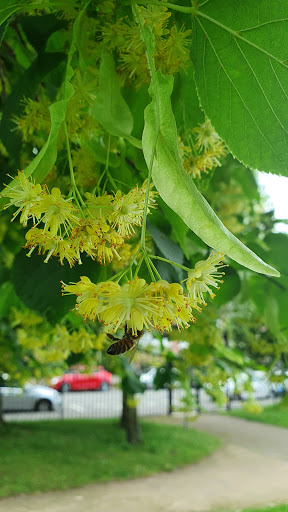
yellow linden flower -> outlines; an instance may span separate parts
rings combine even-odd
[[[26,329],[22,328],[15,329],[17,334],[17,339],[18,343],[27,349],[30,349],[34,351],[36,347],[41,347],[49,342],[49,334],[47,333],[41,333],[40,337],[35,335],[28,332],[27,331],[27,327]]]
[[[36,228],[32,228],[27,232],[25,236],[26,240],[26,245],[25,243],[24,248],[29,248],[30,250],[27,256],[30,257],[32,253],[37,246],[39,246],[39,253],[41,253],[42,244],[44,243],[44,239],[43,230]]]
[[[101,321],[110,329],[116,332],[119,328],[123,328],[126,323],[128,328],[132,329],[132,334],[137,336],[137,331],[141,331],[144,326],[147,328],[152,325],[151,318],[152,314],[156,314],[158,310],[158,299],[150,296],[149,291],[149,286],[144,279],[137,278],[121,286],[110,295],[109,300],[108,308],[102,310],[99,316]]]
[[[26,234],[26,243],[23,248],[29,248],[30,250],[27,256],[30,257],[35,248],[38,246],[38,254],[45,254],[48,250],[48,254],[43,262],[47,263],[52,255],[58,257],[62,266],[64,262],[66,258],[71,268],[77,259],[77,255],[74,249],[71,245],[71,241],[62,237],[58,236],[51,236],[51,232],[45,232],[42,230],[35,228],[31,228]]]
[[[193,316],[191,307],[188,303],[188,298],[184,295],[182,286],[178,283],[169,283],[164,280],[160,280],[156,283],[151,283],[150,288],[152,297],[157,298],[158,302],[158,310],[156,315],[153,315],[153,325],[155,329],[161,332],[165,330],[170,331],[172,328],[172,324],[177,324],[178,329],[189,326],[189,322],[194,322],[195,320]]]
[[[51,236],[55,236],[63,225],[66,231],[71,225],[71,223],[78,223],[79,221],[78,217],[74,213],[75,211],[70,199],[66,200],[62,197],[60,189],[55,187],[50,194],[47,189],[47,194],[36,203],[31,210],[37,217],[41,216],[41,220],[44,224],[44,233],[49,229]]]
[[[68,285],[63,282],[62,283],[62,294],[74,294],[78,296],[82,296],[85,295],[84,299],[85,298],[89,298],[94,296],[94,295],[97,291],[97,285],[91,282],[91,281],[88,277],[84,276],[83,275],[78,283],[71,283]]]
[[[86,203],[87,207],[88,213],[93,218],[99,219],[103,221],[107,221],[110,215],[113,211],[112,201],[114,196],[105,194],[102,196],[95,196],[88,192],[84,194],[87,199]]]
[[[193,269],[189,270],[188,273],[187,285],[189,302],[191,306],[197,309],[197,303],[206,305],[203,293],[208,292],[212,299],[216,295],[212,292],[211,287],[219,289],[219,283],[223,283],[222,276],[226,274],[223,272],[219,272],[219,267],[224,267],[223,263],[224,253],[218,253],[211,253],[207,259],[203,261],[198,261]]]
[[[139,243],[132,247],[130,243],[125,243],[117,250],[118,256],[119,254],[119,259],[114,259],[112,264],[113,268],[113,270],[118,271],[128,266],[133,256],[135,256],[139,249]]]
[[[93,334],[90,335],[85,329],[82,328],[78,331],[74,331],[70,334],[69,339],[69,346],[70,350],[74,353],[79,353],[84,352],[94,347],[95,341],[97,338],[97,336]]]
[[[114,197],[113,206],[114,211],[110,214],[109,221],[112,227],[117,230],[122,237],[131,237],[135,232],[134,226],[141,226],[143,218],[146,190],[146,182],[139,188],[137,186],[130,190],[127,195],[122,195],[120,190],[118,190]],[[154,198],[157,193],[150,190],[149,195],[148,205],[153,207],[155,202]],[[148,207],[147,214],[150,211]]]
[[[101,243],[97,247],[97,261],[101,264],[106,264],[106,262],[110,263],[113,259],[115,255],[119,261],[120,257],[116,249],[116,248],[123,244],[124,240],[120,235],[113,230],[109,230],[109,232],[104,234]]]
[[[150,5],[146,7],[140,7],[141,13],[145,21],[145,24],[149,25],[152,31],[156,36],[160,37],[168,31],[163,29],[167,26],[168,20],[171,14],[166,7],[161,7]]]
[[[61,264],[63,266],[65,258],[68,262],[71,268],[77,260],[77,256],[71,244],[70,240],[57,236],[52,237],[49,233],[45,233],[45,243],[43,248],[45,251],[49,251],[44,261],[47,264],[52,255],[58,257]]]
[[[149,71],[147,65],[147,59],[144,51],[139,48],[137,52],[123,52],[121,55],[121,63],[120,67],[121,75],[124,75],[124,78],[131,80],[135,79],[136,84],[135,86],[137,90],[140,86],[145,83],[149,83],[150,79]]]
[[[106,333],[102,332],[101,333],[96,336],[97,335],[90,335],[94,349],[98,350],[102,350],[105,345],[106,341],[107,341],[107,337]]]
[[[103,282],[96,284],[92,283],[88,277],[82,276],[80,282],[67,285],[62,282],[62,294],[77,294],[77,299],[75,308],[78,313],[86,319],[88,318],[93,321],[99,316],[101,312],[109,307],[110,297],[120,288],[119,284],[111,281]]]
[[[123,196],[120,190],[118,190],[114,197],[113,206],[114,210],[109,219],[112,227],[117,229],[121,236],[130,238],[135,232],[134,225],[141,226],[142,221],[143,217],[143,209],[139,207],[137,193],[136,189],[132,189],[128,194]]]
[[[22,311],[15,309],[17,308],[12,308],[11,311],[11,327],[15,327],[19,325],[21,325],[27,329],[28,328],[32,327],[39,326],[44,320],[42,316],[36,314],[29,310]]]
[[[191,29],[186,30],[184,25],[178,30],[175,24],[171,30],[169,36],[166,40],[162,40],[161,51],[159,56],[162,61],[163,59],[163,65],[169,74],[175,73],[176,72],[189,61],[189,47],[191,43],[190,37],[192,33]],[[164,58],[161,58],[163,54]]]
[[[72,229],[71,237],[72,241],[72,246],[76,252],[78,261],[81,262],[81,253],[85,252],[88,256],[94,259],[96,258],[98,247],[103,241],[104,232],[109,230],[109,226],[104,222],[99,221],[101,220],[88,218],[84,219],[79,219],[79,224]]]
[[[222,165],[220,159],[226,155],[227,153],[224,143],[219,138],[216,133],[216,138],[211,137],[210,143],[209,144],[205,137],[201,138],[201,148],[199,142],[196,154],[195,153],[196,143],[194,148],[184,144],[180,137],[178,137],[178,147],[183,166],[189,175],[190,173],[193,178],[201,179],[201,173],[207,173],[215,167]],[[200,128],[195,128],[194,131],[200,130]],[[204,148],[206,144],[208,148]],[[204,150],[202,153],[198,152]],[[206,125],[204,124],[200,126]]]
[[[192,175],[193,178],[197,178],[201,179],[201,173],[204,172],[204,173],[208,173],[207,166],[207,160],[206,160],[204,155],[190,155],[190,157],[183,161],[183,166],[187,172],[187,173]],[[209,159],[209,163],[210,165],[210,161]]]
[[[13,215],[13,221],[21,211],[20,221],[25,227],[29,218],[33,218],[35,222],[35,217],[38,218],[36,214],[31,212],[32,207],[40,200],[44,192],[40,184],[35,184],[35,180],[33,180],[31,176],[29,177],[26,176],[23,171],[18,171],[18,175],[15,179],[13,185],[7,185],[2,194],[5,198],[6,197],[10,198],[10,202],[4,207],[6,208],[12,205],[18,207],[17,211]]]
[[[197,127],[194,128],[193,131],[196,135],[197,140],[195,145],[197,149],[201,149],[200,150],[204,149],[206,151],[210,148],[214,147],[215,143],[218,143],[220,139],[218,135],[215,131],[209,119],[206,119],[204,123],[203,123]]]
[[[42,145],[44,139],[45,141],[49,133],[50,125],[50,113],[48,108],[50,103],[49,99],[45,95],[41,94],[41,101],[36,101],[30,98],[22,100],[24,108],[23,114],[19,117],[14,115],[13,121],[16,125],[16,130],[20,132],[23,140],[25,143],[29,142],[37,145],[37,143]]]
[[[96,185],[99,177],[98,174],[95,170],[96,165],[95,154],[88,145],[84,145],[76,149],[72,149],[71,153],[74,171],[75,179],[76,184],[81,187],[86,188],[90,188]]]
[[[153,207],[154,209],[157,205],[156,204],[156,199],[154,198],[158,197],[158,192],[154,190],[153,189],[154,185],[155,184],[151,183],[149,188],[148,207],[147,213],[151,212],[150,211],[149,207]],[[139,196],[138,201],[139,205],[141,205],[144,209],[147,184],[147,178],[143,183],[141,187],[138,188],[138,186],[135,187]]]
[[[110,23],[107,25],[102,26],[101,30],[102,32],[102,40],[103,44],[109,49],[113,49],[117,47],[121,47],[125,43],[125,39],[126,25],[124,25],[120,17],[114,24]]]

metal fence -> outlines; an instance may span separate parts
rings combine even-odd
[[[103,391],[84,391],[70,392],[59,394],[59,404],[50,410],[51,404],[48,404],[48,400],[41,398],[34,402],[22,392],[22,396],[15,394],[14,408],[10,405],[9,410],[6,409],[3,415],[4,421],[30,421],[46,419],[93,418],[116,418],[121,416],[122,408],[122,391],[117,388],[110,388],[109,390]],[[143,417],[165,415],[178,410],[183,405],[181,399],[183,396],[183,390],[179,388],[175,388],[171,390],[167,389],[159,390],[147,389],[142,395],[137,395],[138,403],[137,407],[138,415]],[[196,398],[197,390],[191,390],[195,395],[195,412],[204,411],[216,412],[219,411],[218,405],[201,389],[198,394],[198,401]],[[227,402],[229,403],[221,408],[227,408],[230,409],[239,408],[243,405],[239,399]],[[277,398],[272,397],[258,402],[265,405],[275,403]],[[5,406],[5,397],[2,404]],[[15,408],[16,398],[18,401]]]

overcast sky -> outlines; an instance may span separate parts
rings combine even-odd
[[[267,198],[267,210],[270,208],[274,208],[275,214],[275,218],[282,219],[288,219],[288,178],[280,176],[269,174],[262,172],[258,172],[256,177],[261,187],[262,191]],[[288,233],[288,224],[279,223],[277,226],[277,231],[280,231]]]

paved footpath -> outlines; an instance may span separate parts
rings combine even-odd
[[[197,429],[213,434],[223,440],[222,448],[200,462],[175,471],[171,473],[163,473],[144,478],[122,482],[116,481],[104,484],[93,484],[70,490],[30,496],[21,496],[0,501],[0,510],[5,512],[202,512],[211,510],[219,512],[238,511],[243,507],[276,503],[288,503],[288,429],[280,428],[219,415],[202,415],[192,426]],[[171,418],[171,422],[180,423],[176,418]]]

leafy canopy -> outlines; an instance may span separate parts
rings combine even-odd
[[[270,308],[262,290],[263,283],[267,283],[273,319],[271,329],[277,334],[287,327],[285,269],[282,250],[286,245],[286,235],[273,234],[273,219],[262,212],[253,169],[286,175],[288,65],[286,61],[288,9],[285,0],[254,2],[250,0],[225,2],[218,0],[172,3],[155,0],[117,2],[112,0],[63,2],[55,0],[16,3],[11,0],[0,8],[3,74],[1,86],[0,152],[4,186],[0,203],[15,209],[14,219],[19,218],[25,229],[25,250],[19,252],[19,243],[3,252],[1,279],[4,284],[11,280],[17,294],[26,305],[46,315],[51,322],[59,322],[76,301],[76,312],[95,325],[103,324],[109,333],[128,327],[135,338],[144,329],[153,328],[161,332],[188,327],[222,283],[225,272],[222,300],[219,292],[215,300],[221,306],[248,291],[262,313]],[[12,233],[15,227],[7,228],[7,215],[3,215],[4,231]],[[63,294],[77,297],[61,297],[59,280],[63,282]],[[283,284],[278,285],[279,270],[284,273]],[[241,284],[244,276],[247,281],[244,293]],[[12,179],[3,176],[9,170]],[[4,246],[10,243],[5,234]],[[225,356],[217,346],[219,357]]]

